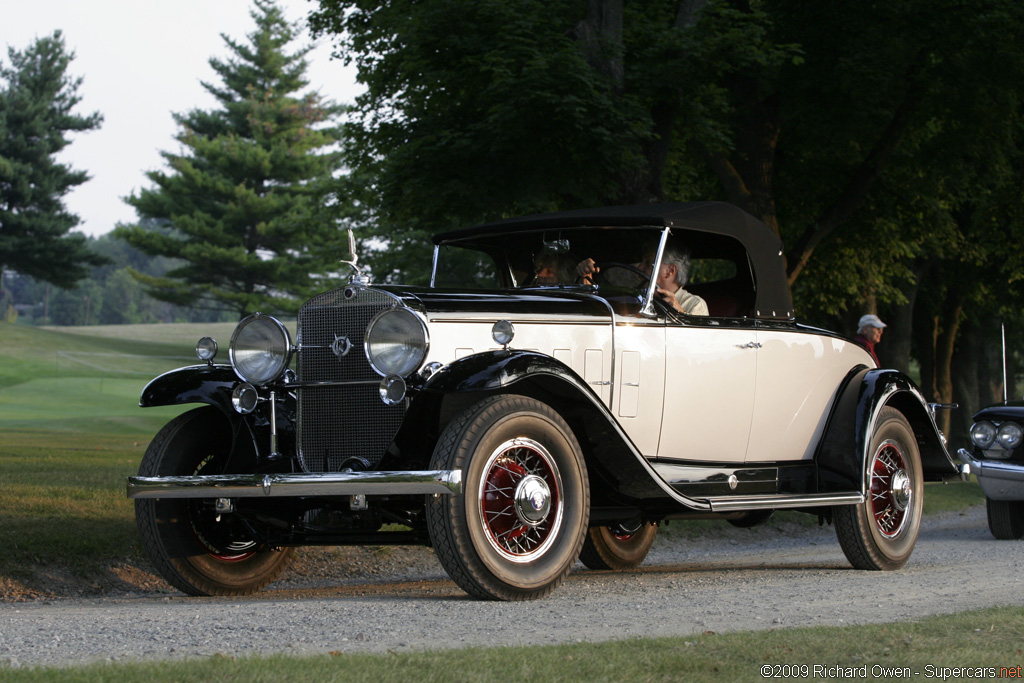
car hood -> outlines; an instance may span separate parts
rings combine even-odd
[[[470,314],[501,314],[513,317],[541,315],[545,317],[570,317],[589,316],[611,319],[611,309],[608,301],[592,293],[556,288],[542,288],[510,292],[502,290],[466,292],[436,289],[401,287],[380,287],[398,297],[409,307],[431,314],[455,313]]]
[[[998,420],[1005,419],[1014,419],[1018,421],[1024,421],[1024,401],[1009,401],[1011,402],[994,404],[986,407],[977,412],[973,417],[974,421],[986,419],[994,419]]]

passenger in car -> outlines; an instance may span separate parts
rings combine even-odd
[[[709,312],[706,302],[700,297],[689,292],[684,288],[688,280],[690,264],[690,253],[684,246],[669,243],[666,247],[656,278],[656,294],[671,308],[684,314],[696,316],[708,316]],[[577,263],[576,272],[583,283],[591,283],[594,274],[600,272],[600,267],[592,257]],[[643,260],[632,265],[651,276],[654,268],[656,250],[652,247],[645,250]]]
[[[576,278],[573,268],[574,260],[566,254],[553,251],[544,251],[537,255],[534,261],[534,277],[530,285],[551,285],[563,283],[572,283]]]

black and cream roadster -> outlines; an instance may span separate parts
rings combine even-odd
[[[201,363],[161,375],[146,386],[140,405],[200,404],[167,424],[155,437],[128,489],[144,544],[158,570],[174,586],[191,595],[242,595],[261,589],[281,573],[297,545],[427,544],[453,580],[478,598],[518,600],[548,596],[579,560],[594,569],[630,569],[642,563],[663,520],[719,517],[741,526],[757,525],[779,509],[799,509],[834,524],[847,559],[858,569],[891,570],[905,564],[919,535],[924,482],[958,476],[928,405],[908,376],[877,367],[863,349],[843,337],[796,323],[784,277],[780,241],[764,224],[730,204],[706,202],[607,208],[531,216],[436,235],[430,287],[374,286],[358,270],[348,283],[305,302],[298,315],[295,340],[281,321],[261,313],[244,318],[231,336],[227,363],[216,363],[217,343],[206,337],[196,345]],[[671,254],[678,272],[688,262],[689,277],[678,282],[706,304],[706,316],[678,310],[660,284]]]

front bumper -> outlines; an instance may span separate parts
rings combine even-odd
[[[364,495],[458,494],[462,492],[461,470],[430,470],[426,471],[376,471],[341,473],[283,474],[167,476],[151,477],[134,476],[127,479],[127,497],[135,499],[186,498],[298,497]]]
[[[970,467],[970,472],[976,476],[983,491],[987,497],[993,500],[1024,500],[1024,466],[1012,463],[990,460],[979,459],[966,449],[960,448],[957,453],[961,460]]]

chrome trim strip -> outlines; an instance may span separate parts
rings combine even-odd
[[[436,494],[450,495],[462,492],[462,470],[425,470],[421,471],[374,471],[366,472],[306,474],[284,473],[280,474],[168,476],[156,477],[127,477],[127,497],[133,499],[179,498],[220,498],[320,496]]]
[[[814,506],[849,505],[860,504],[864,502],[865,498],[863,494],[850,492],[843,494],[809,494],[776,496],[772,495],[760,495],[737,497],[712,497],[706,498],[712,510],[717,512],[726,511],[796,508]]]
[[[338,386],[375,386],[379,384],[379,380],[340,381],[335,381],[325,380],[326,381],[298,382],[290,383],[286,385],[286,389]]]
[[[577,326],[607,326],[611,323],[607,320],[596,321],[591,318],[575,320],[567,319],[563,317],[556,320],[543,318],[522,319],[504,315],[506,316],[484,317],[446,318],[429,318],[429,323],[460,323],[493,324],[500,320],[507,320],[512,323],[517,324],[571,325]]]

